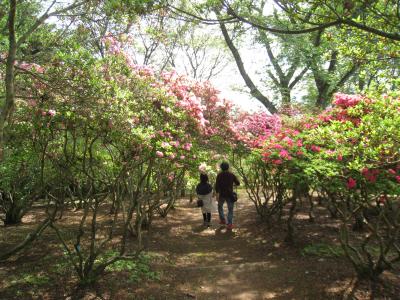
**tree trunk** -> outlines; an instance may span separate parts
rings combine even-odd
[[[290,105],[291,101],[291,91],[289,87],[282,87],[280,88],[281,94],[282,106],[289,105]]]
[[[220,20],[220,28],[223,35],[226,43],[232,54],[234,58],[239,71],[248,88],[250,89],[250,94],[262,103],[268,111],[272,114],[277,113],[277,109],[273,102],[272,102],[257,88],[252,80],[246,71],[241,57],[238,50],[235,46],[231,38],[228,33],[227,29],[224,23]],[[218,17],[218,12],[216,12]]]
[[[9,41],[8,58],[7,56],[6,69],[5,84],[6,94],[5,101],[2,105],[0,109],[0,162],[3,158],[4,154],[5,138],[4,131],[10,114],[13,108],[15,100],[14,65],[16,57],[17,43],[16,44],[15,26],[16,4],[16,0],[10,0],[8,21]]]

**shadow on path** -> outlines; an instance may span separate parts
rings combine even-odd
[[[202,225],[202,216],[200,210],[184,199],[177,204],[177,208],[165,219],[157,220],[146,238],[149,251],[163,256],[168,263],[158,263],[154,267],[163,272],[162,284],[152,286],[154,292],[152,296],[156,299],[300,299],[341,299],[344,291],[348,288],[353,274],[343,260],[322,260],[301,256],[299,249],[286,247],[282,242],[284,233],[280,230],[267,230],[258,220],[252,203],[243,198],[235,208],[235,227],[232,231],[218,224],[218,213],[212,213],[212,228],[207,228]]]

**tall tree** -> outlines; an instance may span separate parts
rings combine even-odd
[[[309,98],[313,95],[312,103],[320,108],[329,105],[332,94],[343,88],[356,91],[363,86],[363,77],[368,77],[365,70],[371,70],[372,65],[379,69],[378,73],[391,82],[392,88],[398,85],[386,74],[397,74],[395,67],[398,63],[398,52],[399,4],[394,1],[346,1],[332,5],[324,1],[265,1],[257,2],[246,0],[234,1],[210,1],[190,6],[185,3],[179,7],[170,5],[171,10],[186,19],[209,24],[219,23],[225,41],[230,49],[240,72],[250,90],[252,95],[267,107],[271,107],[269,99],[260,92],[260,85],[251,78],[241,56],[238,47],[228,30],[230,23],[245,24],[257,30],[255,31],[247,30],[246,35],[252,35],[257,42],[265,47],[270,66],[266,72],[272,84],[280,94],[282,102],[288,102],[291,88],[296,84],[300,85],[309,82],[308,74],[312,74],[313,86],[309,91],[316,90],[316,94],[310,93]],[[369,84],[380,77],[374,75],[368,79]],[[384,63],[378,62],[385,56],[389,56]],[[300,66],[296,77],[293,71]],[[387,24],[380,26],[386,19]],[[356,78],[360,78],[359,82],[355,82]],[[212,12],[218,12],[217,17]]]

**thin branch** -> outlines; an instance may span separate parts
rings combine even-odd
[[[331,27],[336,26],[342,23],[342,20],[337,20],[323,24],[310,28],[295,30],[291,30],[287,29],[287,30],[280,29],[269,27],[256,23],[245,18],[239,15],[229,6],[228,7],[228,14],[244,23],[251,25],[253,27],[273,33],[282,34],[290,34],[294,35],[299,34],[303,34],[318,31],[327,28]]]
[[[25,42],[34,31],[39,27],[49,18],[53,16],[59,15],[63,13],[81,6],[85,4],[87,2],[85,1],[77,2],[59,10],[53,11],[55,12],[49,13],[49,12],[53,6],[55,4],[56,0],[54,0],[43,15],[37,19],[35,23],[29,28],[27,32],[26,32],[18,39],[17,43],[17,47],[18,47]]]

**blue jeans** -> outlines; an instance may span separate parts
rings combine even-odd
[[[234,203],[227,199],[221,197],[218,202],[218,211],[220,220],[225,220],[224,210],[223,206],[225,201],[227,203],[228,211],[227,220],[227,224],[233,224],[233,215]]]

